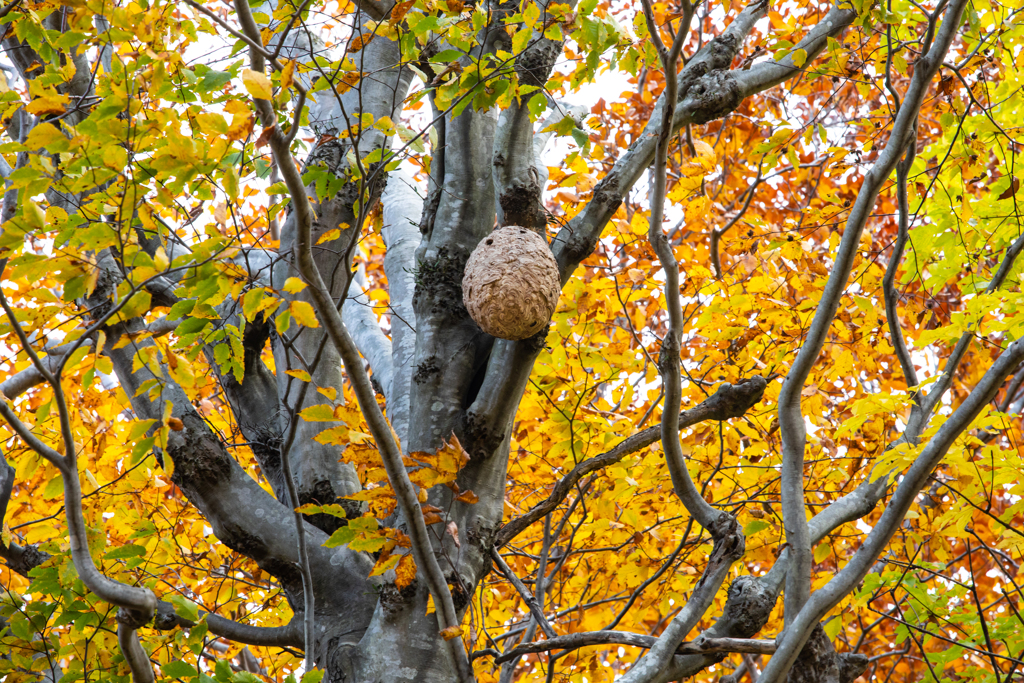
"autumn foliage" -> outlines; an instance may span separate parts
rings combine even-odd
[[[262,50],[306,30],[326,43],[315,60],[282,50],[260,70],[250,60],[252,38],[228,3],[16,1],[0,11],[6,75],[0,79],[3,293],[0,449],[0,681],[127,681],[132,673],[118,642],[118,608],[85,587],[69,547],[68,476],[77,478],[90,555],[102,575],[146,589],[171,608],[134,626],[159,680],[280,681],[304,673],[303,578],[223,515],[266,491],[293,549],[297,508],[311,546],[354,555],[377,610],[426,610],[435,648],[463,647],[476,680],[610,681],[630,670],[647,649],[621,641],[526,653],[502,676],[501,656],[515,646],[576,633],[610,630],[659,637],[699,588],[717,540],[679,499],[661,442],[663,349],[671,337],[664,268],[649,240],[653,175],[628,188],[611,182],[658,123],[666,76],[640,2],[518,3],[402,1],[375,17],[376,1],[252,6]],[[764,577],[793,550],[783,520],[784,449],[779,395],[825,301],[837,302],[821,347],[797,391],[806,519],[888,475],[873,504],[811,544],[809,591],[822,588],[858,556],[905,475],[953,425],[957,408],[977,405],[861,579],[819,621],[837,653],[867,655],[861,681],[1013,680],[1024,658],[1018,567],[1022,561],[1021,361],[981,392],[1024,328],[1019,260],[1023,35],[1015,3],[940,3],[853,3],[849,24],[812,55],[798,45],[832,8],[827,2],[799,0],[763,7],[726,68],[742,76],[767,60],[786,61],[792,73],[782,83],[750,90],[728,111],[687,121],[668,146],[665,233],[679,267],[683,417],[728,385],[765,380],[752,405],[682,425],[681,452],[701,500],[735,520],[745,547],[707,608],[680,639],[692,642],[719,619],[738,577]],[[460,621],[442,628],[382,438],[350,366],[332,349],[332,325],[292,255],[298,198],[274,160],[283,145],[313,200],[312,254],[332,253],[340,267],[323,277],[376,331],[363,337],[345,312],[388,425],[404,367],[406,391],[445,369],[408,362],[386,378],[367,345],[396,342],[400,323],[423,337],[427,318],[403,319],[392,278],[404,272],[440,331],[471,329],[461,298],[461,260],[424,248],[392,271],[391,198],[401,182],[422,195],[407,223],[470,220],[443,208],[444,184],[430,185],[443,151],[474,139],[451,134],[455,117],[495,116],[520,102],[547,146],[535,175],[540,229],[560,259],[562,294],[547,330],[513,347],[477,335],[449,429],[422,451],[404,427],[389,428]],[[319,125],[316,113],[371,84],[360,58],[392,40],[411,81],[391,117],[349,110],[347,130]],[[691,12],[678,69],[754,9],[726,2],[653,2],[651,16],[667,46]],[[469,419],[499,354],[523,374],[500,395],[514,402],[510,419],[487,432]],[[229,498],[199,489],[226,476],[223,462],[184,457],[180,440],[199,435],[257,486]],[[956,33],[910,124],[898,118],[917,71],[948,20]],[[772,655],[729,651],[689,675],[708,682],[763,669]],[[299,629],[288,644],[251,644],[220,635],[208,614],[251,626]],[[514,62],[541,36],[562,46],[553,70],[540,84]],[[319,489],[303,450],[315,445],[349,474],[352,490]],[[258,374],[280,399],[278,410],[251,420],[238,406]],[[316,334],[339,380],[331,380],[289,340]],[[773,641],[789,622],[780,598],[748,640]],[[283,476],[264,471],[285,454],[300,485],[294,506]],[[554,633],[546,633],[492,551],[539,604]],[[582,248],[586,212],[607,204],[610,218]],[[491,191],[482,223],[522,209]],[[471,58],[489,26],[505,35],[486,59]],[[547,501],[550,508],[508,538],[501,529]],[[340,196],[355,218],[329,224],[328,198]],[[508,451],[507,468],[488,480],[481,464]],[[837,253],[851,248],[850,278],[836,282]],[[501,523],[473,527],[474,511],[490,505]],[[600,463],[560,489],[573,468],[600,455]],[[891,150],[898,125],[912,129],[911,145]],[[460,562],[473,566],[474,583],[453,579]]]

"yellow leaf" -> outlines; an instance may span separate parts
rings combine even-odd
[[[309,406],[299,413],[299,417],[308,422],[314,422],[335,421],[334,411],[328,405],[321,404]]]
[[[339,238],[342,232],[338,229],[332,229],[323,234],[318,240],[317,243],[318,245],[328,241],[332,241]]]
[[[389,570],[398,564],[402,557],[396,554],[385,556],[382,554],[381,558],[375,565],[368,576],[378,576]]]
[[[28,135],[25,141],[26,147],[33,150],[44,148],[56,141],[66,141],[64,134],[58,129],[50,123],[44,122],[35,126]]]
[[[698,157],[698,162],[705,171],[711,171],[717,164],[717,155],[713,147],[707,143],[701,140],[695,140],[693,144]]]
[[[301,370],[289,370],[285,373],[290,376],[305,382],[311,381],[311,377],[307,371]]]
[[[308,286],[300,279],[295,277],[288,277],[284,285],[284,291],[293,294],[300,292]]]
[[[165,271],[169,265],[169,260],[163,245],[157,247],[156,251],[153,257],[154,264],[159,272]]]
[[[283,60],[284,62],[281,74],[281,86],[283,89],[287,88],[292,84],[294,80],[293,76],[296,63],[294,60]]]
[[[416,574],[416,567],[414,559],[410,553],[402,556],[396,568],[396,578],[395,583],[397,588],[401,589],[411,584],[415,578]]]
[[[319,323],[312,305],[307,302],[301,301],[295,301],[290,304],[289,309],[293,318],[301,325],[306,327],[315,328],[319,327]]]
[[[820,543],[814,550],[813,554],[815,563],[821,563],[832,554],[832,548],[830,544],[826,543]]]
[[[248,69],[243,69],[241,76],[244,85],[249,94],[256,99],[271,100],[273,96],[271,83],[265,74]]]
[[[30,113],[36,115],[61,114],[65,112],[65,106],[69,101],[68,95],[54,93],[50,94],[48,93],[36,98],[26,106],[26,110]]]
[[[807,56],[806,50],[802,49],[796,49],[792,54],[792,60],[794,65],[799,68],[802,68],[806,62]]]
[[[443,640],[449,641],[462,635],[463,631],[460,626],[451,626],[441,630],[440,635],[445,639]]]

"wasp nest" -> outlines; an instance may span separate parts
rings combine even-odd
[[[544,238],[525,227],[507,226],[498,229],[479,243],[468,259],[462,284],[464,301],[471,318],[487,333],[498,338],[513,340],[525,339],[538,333],[545,327],[555,310],[561,289],[558,267]]]

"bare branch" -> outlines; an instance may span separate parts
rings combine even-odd
[[[306,542],[305,526],[302,514],[298,512],[299,498],[291,467],[289,455],[290,446],[294,440],[302,398],[309,384],[304,384],[295,406],[290,406],[293,410],[291,428],[287,441],[281,451],[282,469],[296,531],[297,554],[303,587],[305,668],[308,672],[314,668],[314,645],[315,641],[314,624],[315,611],[313,582]],[[274,131],[271,144],[279,170],[284,164],[283,175],[293,195],[293,206],[297,197],[293,187],[298,173],[289,150],[291,139],[277,127],[272,104],[268,100],[256,99],[255,103],[264,127]],[[250,66],[255,71],[263,74],[265,67],[265,58],[260,31],[254,20],[247,0],[237,0],[234,5],[243,31],[248,37],[250,45]],[[301,207],[296,207],[299,226],[305,226],[305,239],[309,240],[309,227],[312,222],[312,211],[303,184],[300,191],[303,200]],[[297,104],[297,112],[301,111],[303,103]],[[301,233],[297,243],[303,240]],[[304,96],[305,91],[300,89],[300,94]],[[293,126],[294,133],[298,126]],[[336,312],[332,304],[331,310]]]
[[[522,516],[510,521],[501,528],[495,539],[495,547],[502,547],[532,524],[552,511],[564,500],[579,481],[588,474],[618,462],[627,455],[638,451],[661,439],[661,426],[646,429],[625,439],[609,451],[581,462],[558,482],[547,499]],[[723,383],[713,395],[693,408],[679,414],[678,427],[681,431],[702,421],[713,420],[721,421],[741,416],[761,399],[768,383],[761,376],[755,376],[735,385]]]
[[[657,256],[665,277],[664,294],[668,316],[668,329],[661,346],[658,365],[662,380],[664,406],[661,422],[661,442],[675,492],[689,513],[705,528],[711,528],[718,516],[717,511],[699,494],[688,472],[678,435],[679,430],[678,417],[682,394],[680,368],[680,358],[682,331],[682,311],[679,289],[679,267],[672,248],[662,226],[667,187],[667,161],[678,90],[676,67],[681,48],[688,34],[692,11],[690,0],[683,0],[682,16],[673,45],[669,50],[662,42],[650,0],[641,0],[649,34],[657,49],[665,76],[666,86],[652,173],[651,208],[648,239]]]
[[[365,276],[360,269],[355,275],[354,288],[350,286],[349,300],[342,312],[344,322],[349,329],[355,343],[361,354],[367,361],[372,371],[374,380],[379,384],[386,398],[390,401],[394,374],[392,363],[392,343],[382,331],[373,307],[373,303],[366,294],[366,283]]]
[[[605,645],[623,645],[648,649],[654,646],[658,638],[652,636],[621,631],[608,630],[567,634],[546,640],[521,645],[494,658],[496,664],[504,662],[523,655],[560,649],[569,650],[590,646]],[[701,638],[694,641],[681,643],[673,654],[682,655],[700,655],[716,653],[736,653],[771,654],[776,651],[775,640],[764,640],[733,638]]]
[[[916,153],[916,133],[908,143],[905,157],[897,165],[897,195],[899,216],[897,238],[883,280],[883,290],[886,312],[892,344],[903,370],[905,380],[908,387],[918,386],[918,378],[901,329],[896,305],[898,296],[895,285],[895,274],[900,264],[909,235],[909,203],[907,193],[907,178]]]
[[[491,548],[491,556],[504,576],[513,585],[549,640],[555,637],[555,632],[549,623],[536,599],[526,588],[522,581],[517,577],[498,552],[496,548]]]
[[[38,372],[52,387],[60,418],[65,456],[39,441],[17,417],[5,400],[0,399],[0,414],[32,449],[55,465],[61,473],[64,486],[64,506],[72,558],[76,570],[85,585],[101,599],[119,607],[141,613],[147,621],[156,609],[156,597],[149,589],[132,586],[110,579],[97,568],[89,550],[86,525],[82,509],[82,498],[77,461],[77,446],[73,439],[69,411],[62,391],[59,364],[56,372],[52,373],[37,356],[1,289],[0,302],[12,327]],[[122,626],[118,630],[118,640],[136,683],[152,683],[154,679],[153,668],[137,640],[136,626]],[[0,271],[6,264],[6,258],[0,261]]]
[[[1024,358],[1024,339],[1007,347],[965,400],[947,419],[904,475],[891,500],[865,541],[845,567],[823,587],[812,594],[806,604],[785,631],[777,654],[769,662],[763,674],[765,683],[781,680],[796,657],[814,626],[827,611],[836,605],[870,570],[873,563],[894,534],[935,467],[943,458],[953,443],[997,394],[1003,383]]]
[[[248,645],[271,647],[295,647],[300,648],[304,646],[303,621],[301,615],[296,615],[287,625],[276,627],[260,627],[235,621],[213,613],[199,612],[205,619],[210,632],[217,636]],[[172,604],[164,601],[159,601],[153,627],[159,630],[172,630],[178,628],[191,628],[196,624],[183,618],[176,613]]]
[[[821,351],[853,266],[862,233],[878,194],[898,161],[915,129],[914,125],[930,81],[938,69],[956,31],[959,15],[947,14],[940,39],[929,53],[918,60],[910,86],[892,128],[889,140],[875,163],[866,175],[850,213],[834,263],[806,339],[791,367],[779,396],[779,419],[783,448],[781,491],[783,515],[786,538],[793,555],[792,564],[788,573],[785,595],[787,625],[797,614],[809,595],[812,557],[804,500],[803,471],[806,434],[801,405],[801,392],[812,367]]]

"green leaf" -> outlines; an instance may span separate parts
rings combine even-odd
[[[63,480],[62,476],[58,474],[48,482],[43,492],[42,497],[45,499],[53,499],[63,494],[64,488]]]
[[[215,665],[215,679],[221,683],[227,683],[231,680],[232,672],[229,661],[223,659],[217,659]]]
[[[299,415],[304,421],[311,422],[323,422],[336,421],[334,411],[329,405],[323,404],[316,404],[318,405],[309,406],[301,411]]]
[[[179,660],[175,660],[161,666],[161,671],[165,677],[178,678],[193,678],[198,676],[198,672],[194,667]]]
[[[113,560],[144,556],[147,551],[145,547],[133,544],[122,546],[114,549],[104,554],[104,558]]]
[[[304,673],[301,679],[301,683],[320,683],[325,673],[323,669],[314,669]]]
[[[151,308],[152,298],[149,291],[136,291],[118,312],[114,319],[119,322],[123,322],[139,316],[145,313]]]
[[[744,529],[744,535],[748,538],[761,531],[770,527],[771,526],[768,522],[761,520],[752,520]]]
[[[281,335],[287,332],[291,323],[291,314],[289,310],[285,309],[280,311],[275,318],[275,327],[278,334]]]
[[[176,594],[169,597],[168,601],[173,605],[177,615],[190,621],[195,622],[199,622],[199,608],[194,602],[180,595]]]
[[[336,547],[348,544],[356,538],[359,533],[358,531],[348,526],[344,526],[336,530],[324,544],[327,548]]]
[[[445,64],[449,63],[461,57],[463,55],[460,51],[452,49],[447,49],[438,53],[429,59],[433,63]]]
[[[354,551],[371,552],[379,551],[385,544],[388,540],[383,536],[376,537],[370,536],[368,537],[358,538],[352,541],[348,545],[349,549]]]
[[[814,548],[813,556],[815,563],[821,563],[831,555],[832,551],[831,545],[827,543],[822,543]]]
[[[231,73],[221,71],[209,70],[199,82],[195,88],[200,92],[210,92],[214,90],[219,90],[225,86],[231,81],[233,77]]]

